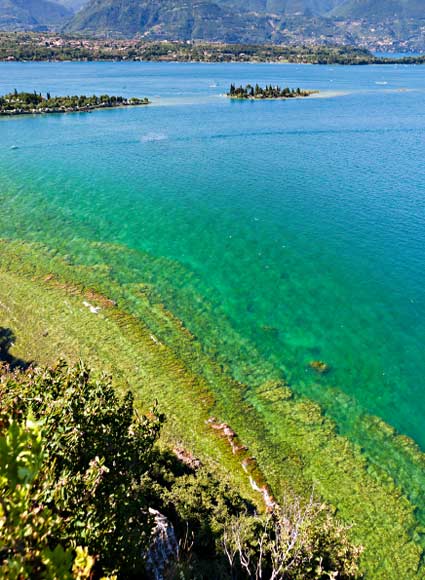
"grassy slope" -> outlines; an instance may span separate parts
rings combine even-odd
[[[131,293],[125,296],[121,287],[113,282],[107,271],[75,265],[52,255],[40,246],[5,242],[0,246],[0,326],[10,328],[18,337],[12,353],[24,359],[33,359],[43,363],[52,361],[62,354],[71,359],[82,357],[96,369],[104,368],[113,374],[119,385],[133,388],[141,406],[146,407],[156,398],[168,418],[164,439],[172,442],[180,441],[203,459],[213,463],[218,471],[231,474],[233,481],[246,495],[253,495],[240,464],[241,457],[232,455],[226,442],[218,437],[204,422],[212,414],[230,423],[254,455],[277,495],[289,487],[307,495],[313,484],[322,497],[333,504],[344,521],[354,522],[352,533],[366,548],[363,561],[368,577],[376,579],[421,578],[418,568],[421,555],[413,506],[404,498],[391,480],[378,468],[368,464],[358,449],[336,434],[333,424],[322,415],[319,406],[302,399],[293,399],[290,390],[272,382],[265,384],[254,397],[247,387],[233,380],[222,367],[205,355],[194,337],[158,302],[152,299],[148,286],[138,285],[137,316],[130,314]],[[95,287],[120,303],[116,306],[94,291]],[[83,304],[84,300],[102,309],[95,315]]]

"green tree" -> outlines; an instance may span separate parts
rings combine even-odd
[[[143,568],[142,555],[149,545],[152,523],[145,497],[143,478],[149,469],[152,450],[158,437],[163,418],[154,411],[149,417],[138,417],[135,412],[132,395],[128,393],[122,400],[117,396],[108,377],[94,380],[82,362],[71,368],[62,362],[50,369],[31,369],[24,373],[3,376],[0,382],[0,414],[2,431],[15,433],[18,424],[23,425],[27,416],[32,416],[42,425],[43,451],[39,461],[43,478],[32,477],[31,482],[40,510],[48,509],[53,518],[49,543],[50,547],[59,544],[72,547],[85,546],[96,559],[95,569],[98,574],[113,574],[118,572],[127,578],[139,575]]]
[[[6,428],[3,427],[0,440],[0,574],[2,578],[13,580],[21,580],[41,577],[47,580],[61,580],[89,578],[94,561],[89,555],[86,549],[78,547],[74,550],[71,546],[65,547],[61,544],[51,540],[52,536],[60,534],[60,529],[64,522],[60,515],[53,512],[44,505],[43,496],[49,491],[50,481],[48,472],[41,470],[47,456],[43,443],[43,423],[27,419],[22,422],[11,420]]]

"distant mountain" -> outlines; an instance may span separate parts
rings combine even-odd
[[[63,5],[74,13],[78,11],[84,6],[88,3],[89,0],[56,0],[57,3]]]
[[[0,0],[0,30],[61,30],[67,33],[74,33],[131,37],[137,35],[149,40],[189,40],[218,41],[231,43],[342,44],[356,45],[374,50],[403,51],[425,51],[425,0]]]
[[[347,0],[334,8],[330,15],[338,18],[349,19],[358,18],[373,21],[384,19],[425,19],[425,0]]]
[[[45,29],[51,27],[57,27],[63,24],[72,17],[72,12],[64,6],[48,0],[0,0],[0,30],[20,30]]]
[[[139,33],[156,38],[165,37],[175,39],[185,39],[200,38],[208,40],[215,40],[236,41],[246,36],[247,26],[251,29],[253,38],[261,41],[264,37],[264,31],[271,28],[265,15],[250,15],[244,11],[240,12],[234,10],[232,6],[225,3],[216,3],[212,0],[163,0],[159,2],[154,0],[91,0],[88,5],[79,12],[66,28],[66,32],[111,32],[129,36]]]
[[[316,16],[324,16],[345,0],[218,0],[218,4],[228,6],[240,12],[256,12],[264,14],[269,14],[283,16],[301,16],[305,17]]]
[[[221,40],[226,41],[257,42],[272,41],[278,39],[283,17],[308,17],[323,16],[338,6],[342,0],[160,0],[91,0],[75,17],[66,28],[66,32],[107,32],[130,36],[137,33],[155,38]]]

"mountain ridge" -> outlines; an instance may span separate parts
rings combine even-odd
[[[0,30],[22,30],[43,29],[51,27],[58,27],[62,25],[74,15],[70,10],[61,4],[48,0],[0,0]]]
[[[425,19],[425,5],[422,0],[389,0],[385,4],[380,0],[245,0],[164,0],[159,3],[152,0],[91,0],[64,28],[68,32],[112,33],[127,36],[138,34],[155,39],[194,40],[203,40],[233,42],[281,42],[283,38],[283,31],[289,27],[296,27],[298,18],[300,24],[309,26],[308,19],[319,29],[323,20],[323,30],[335,21],[360,19],[372,22],[388,19],[400,20],[421,18]]]
[[[73,12],[77,12],[85,6],[88,2],[88,0],[55,0],[56,3],[60,4]]]
[[[252,44],[274,43],[279,44],[344,44],[379,50],[384,46],[394,50],[425,51],[425,0],[300,0],[0,0],[0,30],[59,31],[71,34],[130,38],[134,36],[149,40],[201,41]]]
[[[387,0],[384,2],[381,0],[348,0],[338,5],[330,12],[330,16],[346,18],[360,18],[373,21],[377,19],[387,18],[388,19],[413,19],[417,18],[421,19],[425,19],[425,3],[421,0]]]

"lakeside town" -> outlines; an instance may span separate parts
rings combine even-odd
[[[138,37],[126,39],[120,38],[94,38],[64,35],[44,32],[0,32],[0,61],[121,61],[196,62],[280,62],[314,64],[333,64],[352,65],[401,63],[406,64],[422,64],[425,60],[425,56],[406,56],[401,59],[397,56],[377,57],[368,49],[349,45],[325,44],[322,38],[315,39],[316,44],[301,41],[295,44],[295,39],[287,44],[251,44],[190,41],[148,40]],[[382,51],[390,51],[390,44],[380,46]]]

